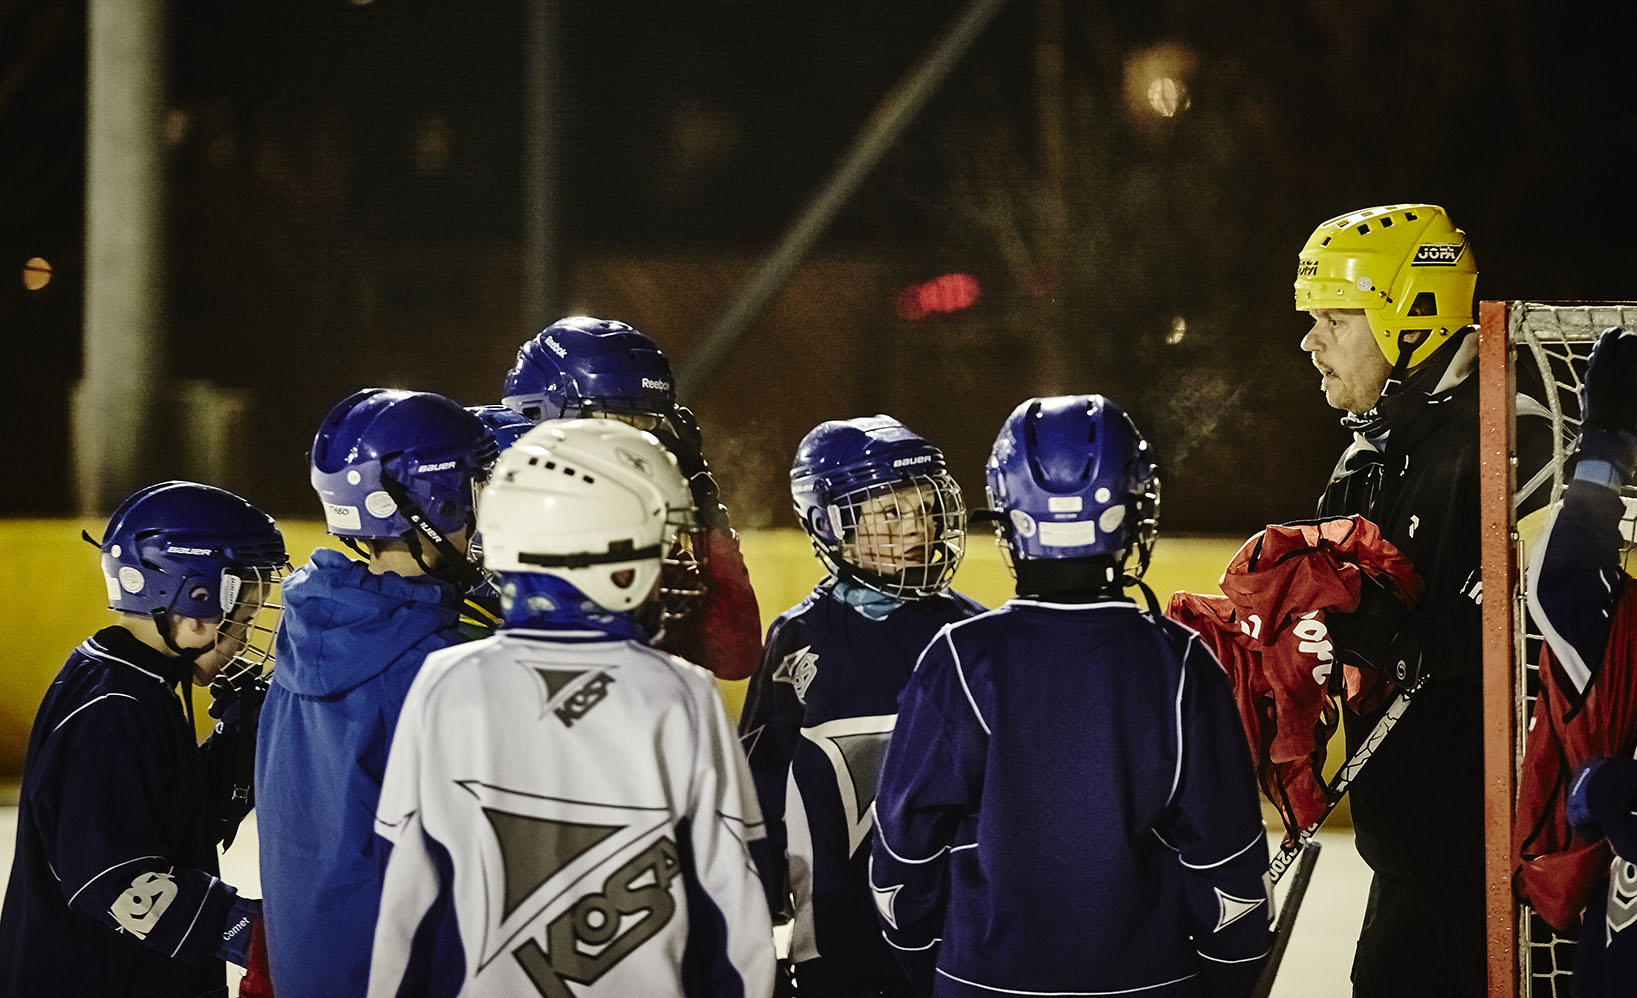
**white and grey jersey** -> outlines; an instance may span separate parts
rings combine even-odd
[[[774,958],[770,919],[748,846],[763,834],[761,817],[739,746],[709,672],[636,642],[597,634],[516,630],[432,654],[409,692],[393,741],[376,818],[377,832],[392,843],[373,948],[369,995],[453,991],[472,996],[766,995],[772,989]]]

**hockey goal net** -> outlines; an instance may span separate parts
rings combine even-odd
[[[1563,998],[1571,993],[1574,940],[1556,935],[1531,909],[1515,902],[1511,886],[1511,830],[1517,783],[1536,689],[1540,633],[1528,614],[1524,551],[1533,523],[1519,529],[1518,504],[1549,476],[1552,502],[1562,494],[1569,455],[1579,427],[1579,390],[1589,351],[1598,333],[1611,325],[1637,329],[1637,302],[1483,302],[1480,309],[1480,360],[1482,544],[1484,654],[1486,882],[1490,998]],[[1527,481],[1520,481],[1517,448],[1520,391],[1544,404],[1554,432],[1550,461]]]

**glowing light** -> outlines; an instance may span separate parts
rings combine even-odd
[[[1187,333],[1187,322],[1182,316],[1177,316],[1172,319],[1171,327],[1163,342],[1168,345],[1175,345],[1181,342]]]
[[[1191,47],[1175,42],[1161,42],[1135,51],[1127,56],[1123,69],[1123,88],[1127,112],[1138,128],[1153,129],[1168,119],[1177,118],[1192,107],[1189,83],[1198,73],[1199,56]]]
[[[23,269],[22,282],[27,291],[38,291],[46,287],[52,279],[52,268],[49,262],[42,258],[34,257],[26,262]]]
[[[1181,82],[1169,77],[1160,77],[1153,80],[1148,86],[1147,99],[1150,107],[1161,116],[1170,118],[1191,107],[1191,99],[1186,88]]]
[[[964,310],[976,303],[981,293],[980,284],[973,275],[962,273],[944,274],[928,281],[906,287],[899,293],[896,304],[899,317],[908,321],[920,320],[930,315]]]

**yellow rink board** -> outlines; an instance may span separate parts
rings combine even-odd
[[[72,648],[85,637],[118,618],[104,607],[105,588],[95,550],[80,537],[82,529],[100,537],[103,520],[0,519],[0,645],[7,659],[0,671],[0,780],[21,773],[30,723],[46,688]],[[749,532],[741,539],[747,563],[765,627],[776,615],[801,600],[824,575],[804,534],[793,529]],[[1216,593],[1219,574],[1243,538],[1161,537],[1147,578],[1163,604],[1175,590]],[[956,587],[986,605],[997,605],[1012,593],[1012,580],[993,542],[980,534],[956,578]],[[335,546],[318,521],[280,521],[294,564],[301,565],[316,546]],[[729,713],[738,716],[747,682],[720,683]],[[203,731],[207,694],[198,689],[194,701]]]

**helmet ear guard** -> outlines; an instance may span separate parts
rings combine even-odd
[[[1294,287],[1296,310],[1363,309],[1379,347],[1389,363],[1406,370],[1414,368],[1448,343],[1460,338],[1453,334],[1472,323],[1477,267],[1465,233],[1454,225],[1444,208],[1427,204],[1400,204],[1365,209],[1330,219],[1315,229],[1300,252]],[[1405,335],[1426,330],[1419,340],[1408,342]]]

